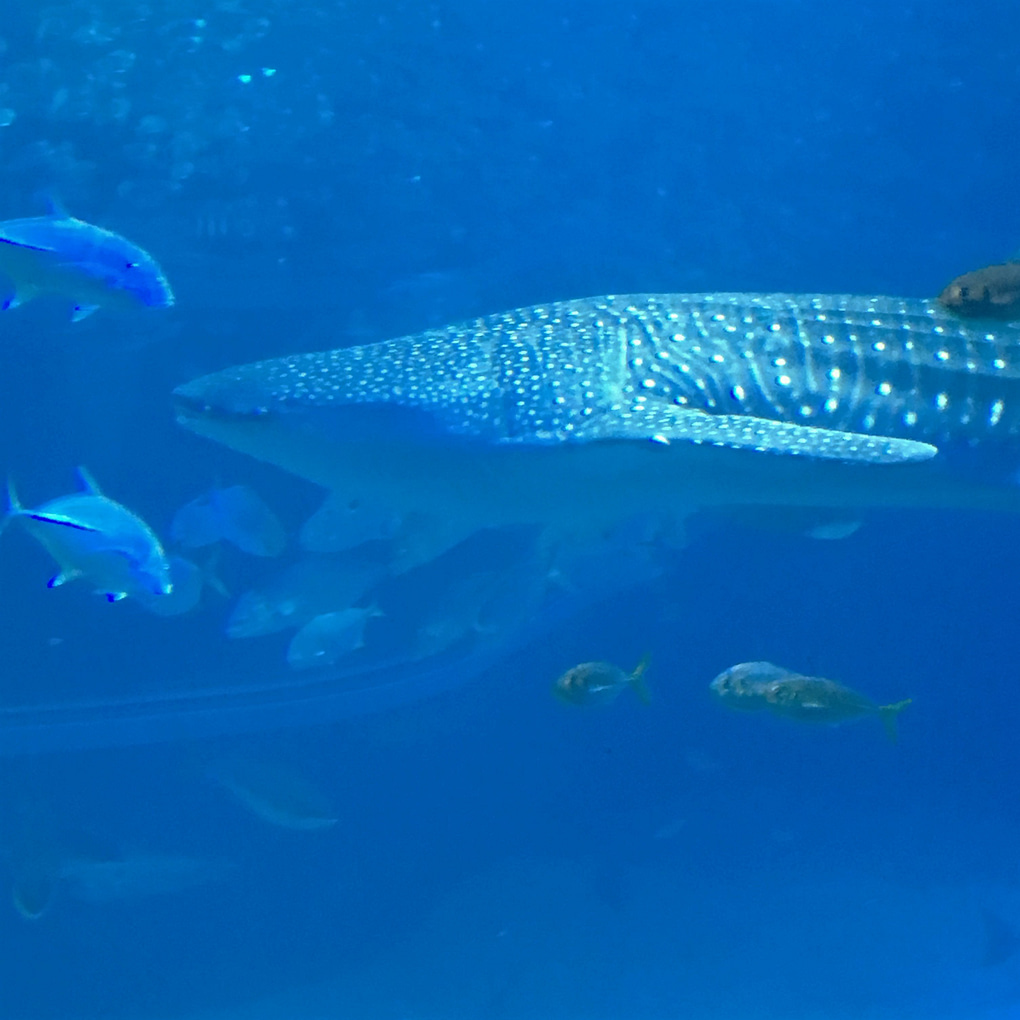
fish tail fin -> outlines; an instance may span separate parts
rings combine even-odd
[[[7,507],[6,512],[0,522],[0,535],[2,533],[10,521],[21,514],[24,509],[20,501],[12,478],[8,477],[7,484]]]
[[[645,677],[650,661],[650,654],[646,653],[639,662],[631,674],[630,681],[632,687],[642,704],[649,705],[651,702],[651,694]]]
[[[895,703],[879,706],[878,711],[881,721],[890,740],[895,744],[898,739],[897,719],[900,712],[912,703],[912,699],[908,698]]]

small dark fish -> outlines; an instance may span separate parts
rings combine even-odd
[[[798,674],[766,662],[743,663],[728,670],[713,680],[710,687],[729,707],[745,709],[767,708],[774,714],[799,721],[832,725],[876,714],[883,724],[890,739],[897,740],[896,720],[899,713],[911,703],[911,699],[880,706],[865,696],[832,680]]]
[[[982,318],[1006,320],[1020,319],[1020,262],[1009,262],[991,265],[959,276],[950,282],[939,295],[938,300],[943,307],[965,318]]]
[[[557,679],[552,687],[554,695],[566,703],[581,706],[611,703],[626,687],[632,687],[642,703],[649,705],[651,698],[644,676],[649,663],[649,657],[645,655],[633,671],[629,673],[612,664],[600,661],[582,663],[568,670]]]
[[[66,297],[73,303],[72,321],[80,321],[101,306],[128,309],[143,307],[165,308],[173,305],[174,297],[162,270],[150,254],[120,235],[74,218],[57,207],[47,216],[0,221],[0,271],[10,279],[13,287],[1,304],[4,309],[14,308],[40,294],[51,293]]]

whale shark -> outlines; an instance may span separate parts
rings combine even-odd
[[[1020,327],[958,318],[931,300],[846,295],[701,293],[607,296],[540,304],[384,342],[280,357],[218,371],[182,385],[174,393],[177,418],[186,427],[344,496],[390,507],[431,536],[419,541],[419,561],[480,528],[525,523],[583,537],[649,512],[680,519],[699,509],[739,506],[965,508],[1014,512],[1020,508],[1020,488],[1013,480],[1020,416]]]

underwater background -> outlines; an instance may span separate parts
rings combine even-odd
[[[164,619],[73,585],[47,590],[47,556],[14,526],[0,544],[0,862],[5,888],[44,873],[62,876],[34,919],[0,896],[0,1018],[664,1018],[1020,1017],[1020,673],[1017,666],[1020,555],[1013,518],[973,512],[884,511],[842,541],[813,541],[796,528],[719,519],[692,525],[686,546],[653,573],[603,561],[588,596],[541,608],[498,652],[452,660],[440,675],[413,662],[390,669],[376,699],[337,673],[307,683],[285,664],[286,634],[231,641],[223,634],[232,602],[210,590],[194,613]],[[31,505],[72,490],[79,463],[166,538],[176,509],[215,485],[250,485],[294,534],[322,499],[313,486],[189,434],[175,424],[169,394],[180,382],[239,362],[388,338],[507,308],[590,294],[667,291],[772,291],[933,296],[957,273],[1009,258],[1020,246],[1016,169],[1020,160],[1020,10],[1006,1],[826,4],[794,0],[497,3],[294,0],[86,0],[40,5],[4,2],[0,33],[0,218],[40,215],[53,197],[75,215],[123,234],[157,257],[176,291],[175,307],[68,322],[66,305],[44,298],[0,316],[0,463]],[[708,682],[728,665],[757,658],[841,681],[883,703],[912,697],[893,745],[874,720],[823,729],[728,713],[710,700]],[[558,703],[549,688],[570,665],[603,658],[629,670],[647,653],[652,705],[628,695],[591,712]],[[278,567],[226,548],[216,567],[231,599]],[[219,777],[226,761],[270,763],[245,806]],[[328,826],[294,824],[319,799],[333,808]]]

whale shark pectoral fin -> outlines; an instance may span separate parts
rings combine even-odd
[[[666,405],[634,407],[593,422],[576,431],[575,438],[580,441],[607,439],[643,439],[668,445],[673,442],[707,444],[779,454],[871,463],[898,463],[928,460],[939,452],[935,446],[915,440],[843,431],[743,415],[718,415],[680,407]]]

